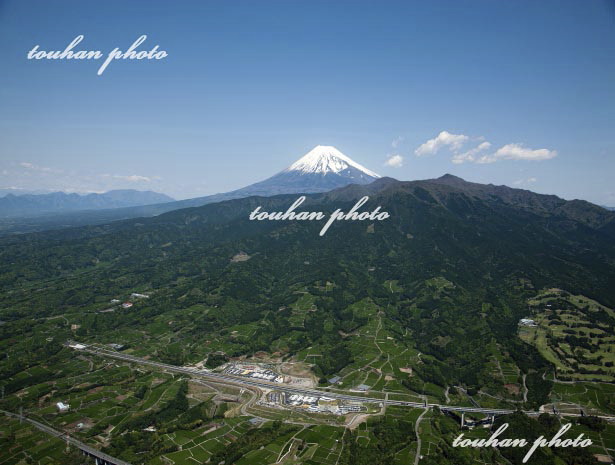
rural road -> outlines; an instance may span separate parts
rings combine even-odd
[[[428,411],[430,409],[426,408],[425,409],[420,415],[417,419],[415,425],[415,430],[417,438],[417,448],[414,463],[414,465],[418,465],[419,461],[421,457],[421,441],[419,429],[422,418]]]

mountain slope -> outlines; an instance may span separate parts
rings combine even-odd
[[[102,194],[95,193],[83,195],[72,193],[56,192],[48,194],[29,194],[17,196],[10,193],[0,199],[0,217],[25,217],[53,213],[81,210],[94,210],[137,206],[174,201],[170,196],[150,191],[124,190],[113,190]]]

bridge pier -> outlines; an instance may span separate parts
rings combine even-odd
[[[465,424],[465,412],[462,412],[461,419],[461,428],[463,428]]]

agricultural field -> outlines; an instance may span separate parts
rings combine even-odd
[[[67,451],[65,442],[60,439],[53,438],[31,426],[26,422],[21,422],[16,418],[3,417],[0,423],[0,464],[26,464],[30,463],[44,465],[54,465],[60,463],[67,465],[81,465],[83,458],[74,448]]]
[[[606,413],[615,414],[615,385],[606,383],[574,382],[576,383],[554,383],[551,395],[552,402],[557,404],[561,410],[565,406],[578,408],[582,405],[584,408]]]
[[[335,389],[356,390],[367,389],[371,392],[376,391],[398,393],[408,393],[408,389],[401,384],[401,380],[408,379],[412,374],[412,364],[421,363],[420,354],[411,345],[399,340],[389,329],[389,324],[383,312],[369,300],[363,300],[351,306],[354,321],[364,321],[364,323],[349,333],[340,333],[351,355],[351,362],[336,374],[341,379],[335,384]],[[297,354],[296,358],[307,363],[314,363],[323,353],[321,347],[314,346]],[[328,378],[334,377],[332,373]]]
[[[314,297],[310,293],[302,294],[300,298],[290,306],[291,310],[291,315],[289,318],[289,324],[292,329],[303,329],[306,316],[309,312],[316,310]]]
[[[253,426],[249,421],[250,417],[238,417],[229,419],[220,420],[213,424],[207,424],[192,430],[178,430],[161,435],[161,439],[167,448],[177,449],[173,452],[165,453],[149,462],[151,465],[171,463],[201,464],[206,462],[215,454],[223,452],[229,445],[247,432]]]

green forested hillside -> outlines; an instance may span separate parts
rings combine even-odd
[[[615,214],[589,204],[571,204],[552,196],[474,184],[447,176],[437,180],[403,183],[386,178],[367,186],[352,186],[329,193],[309,196],[300,210],[331,212],[338,207],[346,211],[363,195],[371,195],[365,210],[379,205],[392,216],[381,222],[338,222],[321,238],[321,222],[248,221],[248,213],[260,204],[267,211],[285,210],[297,197],[249,198],[171,212],[154,218],[127,221],[98,226],[3,238],[0,254],[0,343],[5,356],[0,364],[2,382],[7,396],[48,379],[61,378],[67,374],[44,369],[50,360],[75,357],[60,344],[69,338],[90,342],[126,344],[136,354],[179,365],[208,359],[211,367],[233,357],[252,357],[262,351],[284,360],[306,361],[324,386],[329,377],[339,375],[342,389],[364,384],[374,390],[428,398],[434,401],[469,402],[533,409],[563,397],[553,382],[554,364],[535,346],[518,337],[518,322],[534,311],[528,304],[542,289],[559,288],[615,308]],[[149,298],[135,300],[131,309],[109,308],[111,299],[127,300],[132,292],[148,294]],[[600,367],[607,379],[615,380],[613,365]],[[607,402],[591,406],[613,413],[615,406]],[[615,323],[608,313],[604,324]]]

